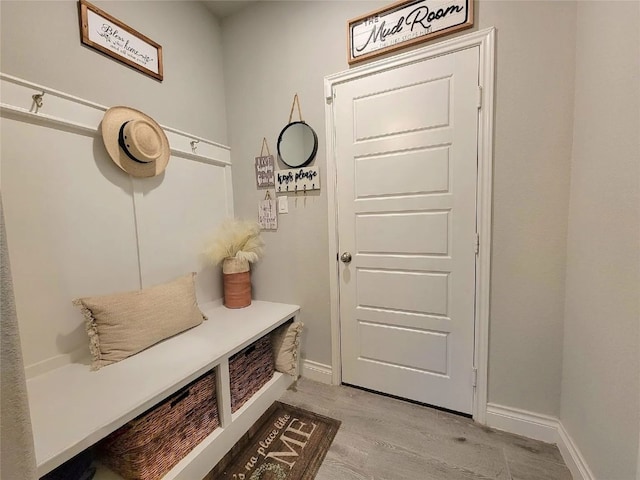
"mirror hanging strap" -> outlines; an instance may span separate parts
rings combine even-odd
[[[298,109],[298,113],[300,121],[301,122],[303,122],[301,111],[300,103],[297,92],[294,96],[293,102],[291,108],[289,119],[289,125],[292,121],[293,113],[294,112],[294,108],[297,104]]]

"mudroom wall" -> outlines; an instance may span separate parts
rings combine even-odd
[[[475,2],[475,29],[497,27],[493,224],[493,240],[489,388],[489,402],[554,416],[560,413],[565,262],[575,54],[575,2],[485,1]],[[348,20],[390,3],[367,1],[316,2],[276,2],[260,1],[223,20],[222,29],[229,135],[232,150],[235,209],[238,215],[255,219],[258,202],[265,194],[255,188],[254,163],[263,135],[268,139],[273,153],[278,134],[287,122],[294,93],[299,94],[304,119],[319,135],[319,151],[313,165],[320,167],[322,187],[319,193],[289,197],[289,214],[279,216],[279,230],[265,234],[268,253],[255,270],[253,277],[256,298],[299,303],[307,329],[303,347],[306,368],[325,370],[331,362],[329,287],[329,262],[337,252],[329,252],[326,189],[326,141],[323,82],[324,76],[349,69],[346,57],[346,27]]]
[[[78,2],[71,0],[37,1],[4,0],[0,3],[2,52],[0,67],[2,72],[53,88],[106,106],[125,105],[136,108],[150,115],[159,123],[226,144],[227,134],[220,29],[218,21],[200,2],[158,1],[96,1],[90,2],[163,46],[165,76],[161,83],[80,43]]]
[[[206,235],[225,217],[233,213],[229,167],[172,154],[166,171],[158,177],[133,179],[118,168],[106,153],[100,134],[67,128],[56,128],[51,124],[2,110],[2,194],[24,359],[28,376],[58,366],[88,353],[88,341],[81,313],[71,305],[72,298],[132,290],[165,282],[190,271],[198,271],[198,298],[204,302],[222,297],[220,270],[206,264],[201,257]],[[227,133],[219,21],[199,2],[96,1],[91,3],[160,44],[163,48],[164,78],[161,82],[81,44],[77,1],[0,1],[1,33],[0,72],[104,106],[124,105],[143,111],[162,125],[221,144],[227,144]],[[58,99],[45,94],[40,112],[46,114]],[[228,157],[228,149],[220,148],[221,152]],[[25,91],[26,101],[32,92]]]
[[[640,40],[639,36],[640,6],[639,2],[608,2],[605,9],[600,2],[578,2],[577,18],[575,113],[568,240],[561,421],[580,449],[595,478],[608,479],[625,479],[640,478],[638,443],[640,432],[640,347],[640,249]]]

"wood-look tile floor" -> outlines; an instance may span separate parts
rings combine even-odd
[[[423,406],[345,386],[330,386],[300,378],[295,391],[289,390],[282,397],[280,401],[343,421],[315,480],[458,480],[481,479],[510,480],[571,480],[571,476],[556,446],[491,429],[477,424],[467,418]]]

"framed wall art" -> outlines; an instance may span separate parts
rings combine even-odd
[[[80,16],[81,42],[86,45],[103,53],[158,80],[163,81],[162,48],[159,44],[95,6],[84,0],[79,0]]]
[[[464,29],[473,27],[473,0],[404,0],[353,19],[348,22],[348,63],[353,64],[374,57]]]

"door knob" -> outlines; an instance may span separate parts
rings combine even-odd
[[[340,260],[344,263],[350,263],[352,259],[352,255],[348,252],[344,252],[340,257]]]

